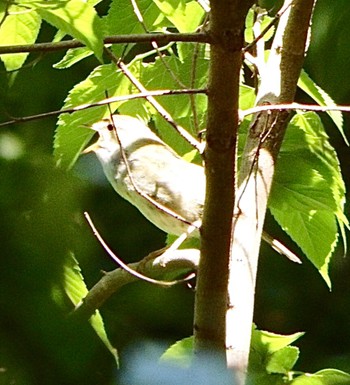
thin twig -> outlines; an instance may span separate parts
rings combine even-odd
[[[120,267],[131,275],[141,280],[154,284],[165,287],[170,287],[182,283],[186,282],[193,278],[195,274],[192,274],[185,278],[180,280],[167,281],[157,280],[145,276],[137,271],[132,269],[126,264],[118,257],[114,253],[105,242],[102,237],[97,230],[92,221],[88,213],[84,211],[84,215],[95,236],[101,245],[108,254]]]
[[[287,104],[271,104],[261,105],[245,110],[240,110],[240,120],[247,116],[264,111],[277,110],[300,110],[311,111],[322,112],[333,111],[350,112],[350,105],[331,105],[325,106],[305,104],[293,103]]]
[[[201,6],[205,12],[209,13],[210,11],[210,4],[208,0],[197,0],[199,4],[200,6],[201,4]]]
[[[286,246],[276,239],[272,237],[264,231],[263,231],[262,235],[262,239],[266,242],[277,252],[281,255],[283,255],[289,259],[291,261],[298,264],[302,264],[302,262],[298,256],[297,256],[292,252]]]
[[[205,89],[190,90],[192,89],[185,89],[183,90],[161,90],[141,92],[136,94],[127,95],[108,98],[97,102],[87,104],[83,104],[72,108],[57,110],[39,114],[23,117],[13,117],[12,120],[0,123],[0,127],[14,124],[27,122],[41,119],[59,115],[63,113],[72,113],[90,108],[106,105],[111,103],[140,98],[145,98],[151,96],[167,96],[183,94],[195,94],[200,93],[207,94]]]
[[[72,108],[58,110],[22,117],[13,117],[11,120],[0,123],[0,127],[37,120],[54,116],[64,113],[72,113],[86,109],[121,101],[158,96],[169,96],[183,94],[207,94],[207,89],[185,89],[183,90],[162,90],[141,92],[136,94],[113,97],[93,103],[80,105]],[[240,122],[247,116],[264,111],[275,110],[299,110],[321,112],[333,111],[350,112],[350,105],[339,105],[323,106],[307,104],[292,103],[288,104],[273,104],[256,106],[246,110],[239,110]]]
[[[203,33],[169,33],[165,34],[161,33],[134,34],[109,36],[104,39],[104,44],[145,43],[155,41],[159,44],[166,44],[170,42],[189,42],[208,43],[212,43],[210,37],[207,33],[201,32]],[[0,54],[9,54],[31,52],[50,52],[70,49],[84,47],[85,45],[77,40],[73,39],[59,42],[41,43],[22,45],[0,46]]]

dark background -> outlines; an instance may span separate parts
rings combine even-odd
[[[113,359],[88,324],[72,324],[63,309],[67,302],[57,289],[61,281],[63,264],[69,251],[73,252],[79,261],[87,283],[91,287],[101,276],[101,271],[116,268],[97,243],[83,218],[83,211],[89,212],[98,228],[115,251],[126,261],[137,261],[150,251],[163,247],[165,236],[150,224],[132,207],[119,198],[105,180],[94,156],[88,155],[82,158],[72,171],[68,173],[55,169],[52,154],[52,146],[56,119],[49,118],[34,122],[1,128],[0,135],[0,219],[1,258],[0,263],[0,384],[110,384],[115,373],[115,365]],[[332,292],[330,292],[318,273],[304,257],[302,266],[292,264],[263,245],[257,285],[255,320],[259,328],[283,334],[305,331],[306,335],[296,343],[302,351],[296,369],[312,372],[330,366],[350,372],[350,288],[349,281],[350,265],[340,245],[331,263]],[[165,290],[141,282],[126,287],[105,304],[102,311],[111,341],[120,349],[122,364],[127,347],[142,340],[158,341],[165,346],[192,333],[193,292],[184,286]],[[346,0],[318,0],[315,13],[311,43],[305,67],[310,76],[340,104],[350,104],[350,22],[350,3]],[[72,86],[85,78],[96,64],[95,59],[88,59],[65,71],[55,70],[51,66],[60,59],[63,53],[51,53],[38,59],[38,55],[31,55],[27,61],[28,66],[17,73],[11,88],[3,69],[0,73],[1,121],[7,120],[9,115],[24,116],[59,109]],[[324,117],[328,133],[341,161],[345,181],[349,189],[349,150],[334,126]],[[297,251],[295,247],[268,215],[266,226],[269,231]],[[55,33],[48,25],[41,32],[40,41],[49,41]],[[345,131],[349,133],[349,117],[345,115]],[[306,101],[300,92],[298,101]]]

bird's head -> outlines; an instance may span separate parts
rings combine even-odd
[[[104,119],[92,125],[91,129],[99,133],[99,137],[98,141],[84,150],[83,153],[106,151],[111,152],[119,151],[120,143],[124,149],[139,141],[149,140],[159,142],[160,140],[143,122],[136,118],[124,115],[113,115],[113,122],[109,119]]]

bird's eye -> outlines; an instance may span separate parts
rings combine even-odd
[[[109,131],[113,131],[114,129],[114,125],[111,123],[110,122],[107,126],[107,128]]]

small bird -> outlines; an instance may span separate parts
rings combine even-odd
[[[165,232],[179,236],[185,232],[189,226],[201,217],[203,209],[205,189],[205,176],[203,167],[185,161],[144,124],[138,119],[129,116],[113,115],[113,123],[108,119],[95,123],[91,128],[99,133],[100,137],[98,141],[83,152],[95,151],[107,178],[117,193],[139,209],[142,214],[156,226]],[[200,236],[196,230],[192,236]]]
[[[92,129],[99,133],[99,138],[97,142],[84,150],[84,153],[95,152],[103,168],[105,175],[117,193],[136,207],[149,221],[162,230],[167,233],[179,236],[187,232],[192,224],[196,229],[188,235],[192,237],[199,237],[199,222],[202,216],[205,194],[206,179],[203,167],[186,161],[175,152],[143,123],[139,119],[122,115],[113,115],[113,122],[109,119],[105,119],[92,125]],[[264,233],[263,238],[278,252],[285,255],[294,262],[301,263],[299,258],[278,241]]]

